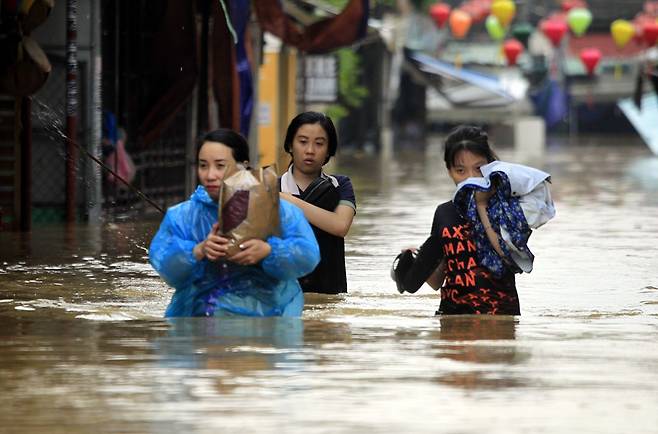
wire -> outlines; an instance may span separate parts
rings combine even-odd
[[[219,2],[223,11],[227,26],[230,33],[231,33],[234,44],[238,44],[238,38],[236,33],[232,25],[228,11],[226,6],[224,0],[219,0]]]

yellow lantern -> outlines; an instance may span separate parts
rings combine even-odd
[[[626,20],[620,19],[616,19],[611,25],[611,32],[613,39],[617,46],[621,49],[627,45],[630,40],[634,37],[635,33],[635,29],[634,25],[630,22]]]
[[[496,17],[503,26],[506,27],[510,24],[513,19],[515,15],[516,9],[515,3],[511,0],[495,0],[491,7],[491,14]]]

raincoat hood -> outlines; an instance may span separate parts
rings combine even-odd
[[[194,192],[191,194],[190,199],[191,201],[199,203],[217,209],[218,205],[217,201],[211,198],[208,193],[204,186],[198,185]]]

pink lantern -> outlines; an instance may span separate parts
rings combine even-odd
[[[583,48],[580,53],[580,58],[590,76],[593,75],[596,68],[602,56],[602,54],[600,50],[596,48]]]
[[[563,20],[553,18],[546,20],[541,23],[541,29],[545,36],[550,40],[554,47],[558,47],[562,39],[568,28],[567,23]]]

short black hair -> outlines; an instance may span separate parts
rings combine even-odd
[[[499,159],[489,145],[487,133],[481,128],[477,126],[467,125],[460,125],[451,131],[445,140],[444,149],[444,160],[447,168],[451,169],[455,163],[454,159],[459,151],[465,150],[486,158],[489,163]]]
[[[249,146],[247,140],[240,134],[230,129],[221,128],[210,132],[209,132],[202,136],[198,143],[197,152],[197,160],[198,158],[199,152],[204,143],[209,142],[215,142],[220,143],[232,149],[233,156],[237,163],[241,163],[249,160]]]
[[[284,149],[288,154],[292,154],[292,143],[296,134],[300,127],[306,124],[319,124],[326,132],[328,140],[328,154],[324,164],[328,162],[330,158],[336,154],[338,143],[337,133],[333,122],[330,117],[322,113],[312,111],[308,111],[299,114],[292,120],[288,126],[284,142]]]

